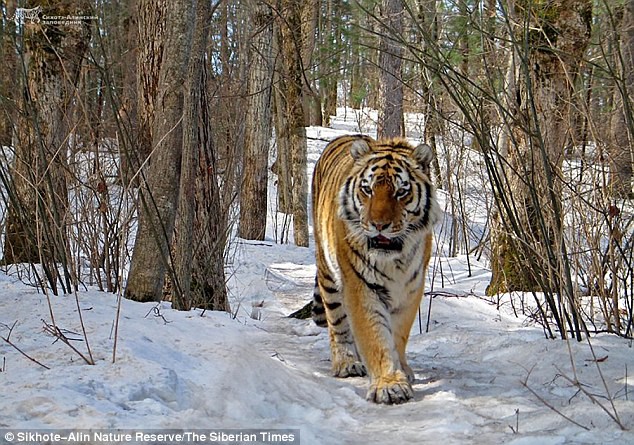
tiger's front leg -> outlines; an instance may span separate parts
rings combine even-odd
[[[345,297],[348,305],[350,322],[352,327],[358,351],[362,358],[370,378],[370,386],[365,398],[376,403],[391,404],[398,404],[406,402],[413,397],[413,390],[407,375],[401,364],[401,358],[395,344],[390,314],[386,304],[381,299],[380,294],[371,289],[363,282],[359,281],[358,285],[347,287]]]
[[[396,348],[399,355],[402,368],[406,374],[410,383],[414,383],[415,377],[414,372],[407,362],[406,355],[406,348],[413,323],[417,314],[417,310],[420,305],[422,298],[423,290],[417,290],[409,296],[398,310],[393,311],[392,318],[394,333],[394,339]]]
[[[354,340],[345,308],[342,302],[342,295],[332,280],[318,273],[314,298],[314,311],[321,312],[316,307],[320,307],[326,317],[329,334],[332,369],[334,377],[342,377],[365,376],[367,371],[361,362],[355,346]]]
[[[362,376],[366,376],[366,370],[360,360],[344,307],[340,302],[325,303],[329,334],[332,368],[334,376],[343,378],[347,377]]]

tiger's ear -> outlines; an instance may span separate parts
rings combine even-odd
[[[430,165],[433,157],[433,153],[431,147],[424,143],[423,143],[414,148],[413,153],[414,158],[426,173],[429,173],[430,169]]]
[[[350,153],[353,159],[356,160],[360,159],[364,155],[371,151],[370,147],[366,140],[362,139],[357,139],[350,145]]]

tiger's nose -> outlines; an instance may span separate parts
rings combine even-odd
[[[375,228],[378,231],[382,231],[387,229],[392,224],[389,222],[373,222],[372,224]]]

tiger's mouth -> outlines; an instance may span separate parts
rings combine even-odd
[[[388,251],[401,251],[403,246],[403,242],[397,238],[389,238],[382,235],[378,235],[368,239],[368,248],[373,249]]]

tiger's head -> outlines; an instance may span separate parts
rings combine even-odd
[[[351,172],[340,193],[340,215],[347,223],[351,240],[366,243],[369,250],[384,254],[397,253],[401,251],[406,240],[412,235],[430,229],[437,219],[438,211],[434,190],[429,177],[432,154],[431,148],[426,143],[413,147],[403,139],[395,139],[373,143],[361,138],[354,141],[350,146],[350,154],[354,161]]]

